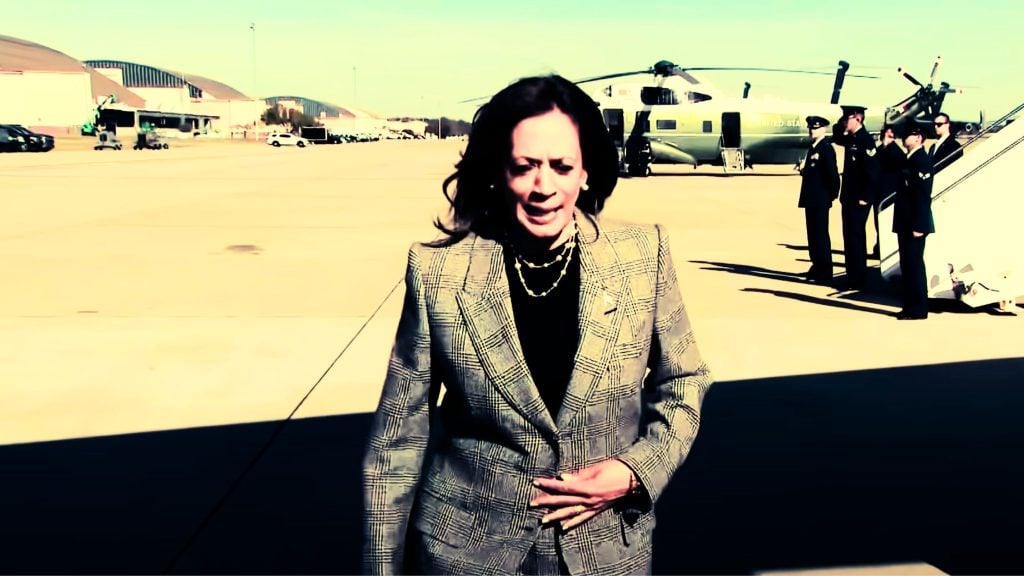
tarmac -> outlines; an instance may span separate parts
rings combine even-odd
[[[446,209],[440,182],[453,171],[464,141],[400,141],[277,149],[257,143],[207,142],[157,151],[57,150],[46,154],[0,154],[0,270],[0,454],[19,454],[24,468],[0,474],[9,487],[30,485],[42,475],[61,483],[48,452],[112,446],[104,438],[140,438],[207,430],[262,430],[244,443],[207,444],[207,460],[223,467],[216,479],[179,500],[188,504],[156,549],[142,547],[121,565],[94,551],[79,558],[98,571],[221,570],[346,571],[354,565],[279,558],[252,564],[219,558],[211,550],[232,548],[210,544],[202,556],[190,555],[208,525],[279,437],[282,422],[320,424],[342,416],[362,427],[378,400],[402,302],[405,259],[409,244],[436,237],[431,221]],[[968,308],[957,302],[936,302],[927,322],[898,322],[892,315],[900,306],[894,290],[876,279],[866,292],[845,292],[804,282],[799,275],[809,267],[802,211],[796,207],[800,178],[790,166],[767,166],[726,178],[719,169],[655,166],[653,177],[621,180],[602,217],[609,219],[662,223],[668,231],[683,294],[700,349],[718,383],[797,382],[812,393],[839,382],[862,381],[865,374],[885,374],[927,389],[930,375],[969,373],[976,392],[988,386],[984,375],[967,366],[998,365],[1000,390],[1024,379],[1024,317]],[[838,207],[830,215],[837,276],[842,272],[842,238]],[[736,569],[793,567],[793,563],[771,557]],[[881,559],[936,561],[924,554],[889,554]],[[353,464],[364,438],[350,437]],[[131,523],[126,517],[112,521],[111,534]],[[157,463],[140,474],[150,479],[161,474]],[[58,572],[81,564],[42,563]],[[843,563],[878,560],[838,555]],[[13,567],[39,567],[26,556]],[[776,396],[757,397],[761,407],[776,401]],[[707,559],[688,568],[715,568]]]
[[[0,155],[5,208],[0,216],[0,256],[7,280],[0,285],[0,380],[9,384],[0,389],[1,444],[282,419],[294,413],[296,418],[372,411],[378,398],[401,305],[406,251],[410,243],[435,237],[431,222],[445,207],[439,184],[457,161],[463,142],[400,141],[293,149],[227,142],[162,151],[89,151]],[[730,380],[1022,356],[1024,316],[1004,317],[951,304],[925,322],[896,322],[890,315],[900,307],[892,293],[845,293],[803,282],[798,275],[808,267],[802,212],[796,208],[799,180],[790,167],[763,167],[756,175],[722,177],[718,169],[656,166],[653,178],[622,180],[605,210],[605,218],[663,224],[669,232],[684,296],[704,356],[718,379]],[[838,210],[832,214],[834,249],[842,250]],[[952,337],[964,333],[985,333],[985,339]]]

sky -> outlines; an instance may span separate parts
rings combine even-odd
[[[386,116],[471,118],[478,104],[459,104],[463,100],[486,97],[523,76],[556,72],[570,79],[648,68],[661,59],[683,66],[734,66],[798,68],[833,72],[840,58],[851,63],[850,74],[878,75],[879,80],[848,78],[841,99],[846,104],[893,104],[914,90],[895,70],[902,65],[920,80],[926,79],[937,56],[944,57],[939,77],[965,92],[948,96],[944,109],[958,119],[974,119],[982,110],[991,121],[1024,101],[1024,40],[1024,3],[1013,0],[863,0],[859,2],[742,0],[619,0],[523,0],[502,3],[464,0],[305,0],[298,2],[255,0],[103,0],[3,0],[0,33],[44,45],[79,59],[123,60],[215,79],[252,96],[292,95],[361,108]],[[709,72],[700,76],[725,94],[740,96],[744,80],[753,84],[751,95],[810,101],[828,101],[833,77],[742,72]]]

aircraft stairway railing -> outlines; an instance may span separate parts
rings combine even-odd
[[[994,122],[990,123],[964,143],[962,147],[964,150],[987,135],[994,131],[1002,128],[1024,110],[1024,103],[1022,103]],[[955,156],[948,156],[935,165],[935,171],[940,170],[955,159]]]
[[[1024,102],[1011,111],[986,126],[962,145],[962,149],[966,149],[983,138],[995,131],[1002,128],[1017,117],[1024,109]],[[1001,155],[1000,153],[982,164],[970,172],[944,188],[933,196],[933,201],[940,198],[972,175],[976,173]],[[886,207],[892,204],[896,194],[892,193],[880,200],[880,206]],[[937,171],[954,160],[954,156],[949,156],[938,163],[935,167]],[[1005,148],[1003,153],[1021,144],[1023,139],[1019,139]]]
[[[955,181],[946,186],[933,196],[933,201],[938,200],[966,180],[1009,151],[1017,147],[1024,141],[1024,136],[1009,144],[1001,151]],[[966,149],[986,135],[994,131],[1002,128],[1015,118],[1024,108],[1023,102],[1008,113],[989,125],[963,144],[962,148]],[[936,172],[955,159],[955,154],[941,160],[935,167]]]

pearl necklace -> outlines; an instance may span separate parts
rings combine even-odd
[[[573,234],[564,245],[561,252],[551,261],[538,264],[528,260],[518,253],[509,241],[509,245],[512,250],[514,258],[514,265],[518,278],[526,293],[530,296],[536,298],[545,297],[556,289],[568,271],[576,244],[577,231],[573,221]],[[551,286],[544,291],[536,292],[528,286],[522,271],[523,265],[531,269],[546,269],[558,262],[563,262],[561,270]]]

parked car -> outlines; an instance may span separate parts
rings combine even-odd
[[[0,152],[18,152],[27,150],[27,144],[23,136],[3,126],[0,126]]]
[[[54,137],[50,135],[38,133],[32,131],[19,124],[6,124],[0,126],[15,134],[23,137],[27,151],[40,152],[45,152],[53,149],[55,145]]]
[[[286,146],[291,146],[293,145],[301,148],[311,144],[309,140],[289,133],[271,133],[266,140],[266,143],[275,147]]]

